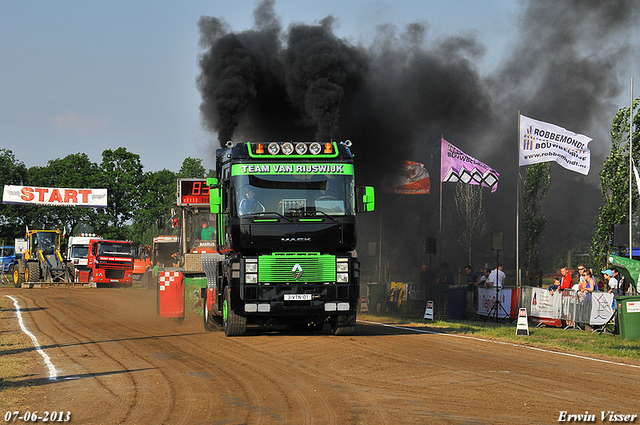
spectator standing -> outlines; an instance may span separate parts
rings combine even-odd
[[[618,287],[618,283],[617,279],[613,277],[613,272],[610,268],[606,270],[602,271],[603,277],[604,275],[605,283],[607,284],[609,293],[614,293],[614,291],[617,295]]]
[[[586,267],[583,265],[579,265],[577,268],[578,275],[577,276],[577,277],[579,281],[578,283],[581,284],[585,282],[585,275]]]
[[[441,265],[443,269],[442,276],[442,281],[441,283],[445,285],[453,285],[454,283],[454,276],[452,271],[448,268],[448,263],[444,261]]]
[[[503,288],[504,279],[506,278],[506,274],[503,271],[503,265],[499,262],[496,270],[491,271],[489,277],[487,278],[487,282],[488,286],[493,286],[497,285],[499,288]]]
[[[421,284],[426,286],[431,284],[435,281],[436,277],[435,278],[435,273],[425,265],[422,265],[422,270],[420,274],[420,282]]]
[[[617,268],[612,268],[613,276],[618,282],[618,294],[624,294],[628,292],[629,288],[629,284],[627,283],[625,278],[623,274],[621,274]]]
[[[478,287],[482,286],[486,288],[488,286],[487,281],[491,271],[487,268],[485,268],[482,273],[478,279],[476,283],[476,287]]]
[[[467,289],[471,294],[471,305],[477,306],[478,294],[478,282],[479,278],[477,273],[472,269],[471,265],[467,265],[464,269],[466,273],[467,277]]]
[[[571,275],[567,267],[562,267],[560,270],[561,277],[562,275],[561,284],[559,290],[561,291],[565,289],[571,289],[572,285],[572,280]],[[584,268],[584,266],[579,266],[579,270],[578,270],[580,273],[580,267]]]
[[[548,288],[551,293],[555,293],[553,292],[556,291],[560,288],[560,278],[556,278],[558,277],[554,278],[554,282],[551,286],[550,284],[549,288]]]
[[[478,275],[477,274],[472,268],[470,265],[466,265],[468,266],[465,266],[465,271],[467,275],[467,280],[468,290],[473,293],[474,288],[478,279]]]
[[[595,289],[596,284],[595,279],[594,279],[590,270],[585,268],[583,274],[583,278],[585,279],[581,279],[579,286],[579,290],[582,292],[586,293],[591,292]]]

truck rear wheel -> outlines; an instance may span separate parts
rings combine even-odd
[[[28,282],[39,282],[40,280],[40,270],[38,262],[30,261],[28,262],[27,263],[27,268],[25,272],[25,280]]]
[[[206,290],[203,300],[203,311],[204,327],[206,331],[214,331],[220,329],[221,323],[219,316],[214,316],[208,308],[208,304]]]
[[[356,320],[356,314],[350,314],[348,315],[342,315],[338,316],[332,323],[332,331],[334,335],[339,336],[348,336],[353,335],[355,330]]]
[[[228,285],[224,290],[223,313],[223,325],[225,334],[227,337],[241,335],[246,332],[247,321],[246,317],[238,316],[230,307],[230,291]]]

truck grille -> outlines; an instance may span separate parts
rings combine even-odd
[[[105,277],[108,279],[118,279],[120,280],[124,278],[125,272],[124,270],[119,270],[105,269]]]
[[[316,253],[273,253],[272,255],[259,256],[258,267],[258,281],[261,283],[299,283],[322,282],[335,282],[336,276],[336,263],[335,256]],[[297,264],[302,270],[302,275],[298,278],[295,277],[293,271]]]

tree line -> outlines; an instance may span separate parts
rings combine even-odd
[[[81,233],[96,233],[105,238],[131,240],[135,243],[150,244],[153,238],[170,225],[172,213],[176,213],[176,183],[178,178],[202,178],[213,173],[211,169],[207,174],[201,159],[186,157],[177,173],[167,170],[145,172],[139,155],[121,147],[114,150],[109,149],[102,152],[102,161],[98,164],[91,161],[85,153],[71,154],[63,158],[50,160],[46,166],[35,166],[27,168],[9,149],[0,149],[0,186],[11,185],[62,188],[105,188],[109,191],[107,208],[64,207],[10,204],[0,204],[0,243],[12,246],[16,237],[24,237],[26,229],[64,229],[68,236]]]

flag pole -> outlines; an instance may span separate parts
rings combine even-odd
[[[632,259],[633,255],[632,225],[632,196],[633,192],[632,189],[633,158],[632,159],[633,147],[633,97],[634,79],[635,78],[631,77],[631,85],[630,89],[631,95],[629,129],[629,227],[629,258]]]
[[[516,250],[516,285],[519,289],[521,286],[521,277],[519,263],[519,216],[520,194],[520,167],[519,162],[520,150],[520,110],[518,110],[518,130],[517,141],[518,149],[518,163],[516,175],[516,182],[517,186],[516,197],[517,197],[516,204],[516,239],[515,244]]]
[[[383,225],[382,208],[379,208],[380,213],[379,224],[379,230],[378,253],[378,284],[382,284],[383,277],[382,272],[382,251],[383,229]],[[382,191],[383,186],[382,177],[380,179],[380,190]]]
[[[442,180],[442,156],[443,154],[442,149],[442,145],[443,135],[441,135],[441,144],[440,142],[441,150],[441,166],[439,182],[439,241],[440,247],[439,252],[438,269],[440,269],[442,262],[442,206],[443,202],[442,187],[443,189]]]

